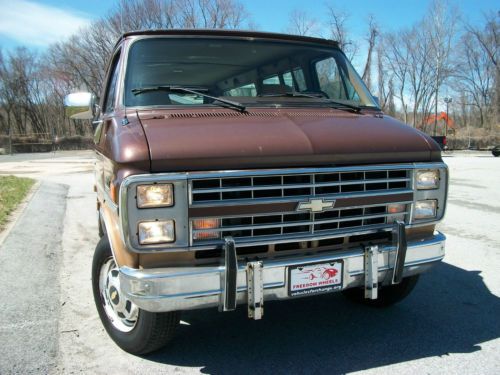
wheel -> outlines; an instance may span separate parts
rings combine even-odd
[[[95,250],[92,267],[92,285],[96,307],[103,325],[109,335],[120,348],[132,354],[146,354],[159,349],[172,339],[180,320],[180,312],[153,313],[141,309],[121,294],[118,268],[113,258],[107,237],[105,236],[99,242]]]
[[[415,275],[403,279],[400,284],[384,286],[378,290],[378,298],[374,300],[364,298],[364,289],[358,288],[349,289],[342,291],[343,295],[352,301],[370,306],[382,308],[387,307],[399,302],[409,295],[416,285],[420,275]]]

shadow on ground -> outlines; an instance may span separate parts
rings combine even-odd
[[[468,271],[443,263],[420,278],[419,284],[410,296],[400,304],[385,310],[371,309],[351,303],[338,294],[274,303],[266,303],[264,320],[253,321],[246,319],[246,306],[240,306],[236,312],[222,313],[212,310],[186,312],[182,319],[190,325],[181,325],[176,340],[163,350],[147,357],[147,360],[173,365],[200,367],[203,373],[219,374],[270,373],[342,373],[367,369],[433,356],[442,356],[451,353],[467,353],[481,350],[480,343],[500,337],[500,298],[490,293],[478,271]]]

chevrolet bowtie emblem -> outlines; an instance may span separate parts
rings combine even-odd
[[[322,200],[324,199],[311,199],[307,202],[300,202],[297,207],[297,211],[303,211],[308,210],[312,212],[322,212],[328,209],[334,208],[335,200],[327,201]]]

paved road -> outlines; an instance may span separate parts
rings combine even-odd
[[[62,250],[61,244],[67,189],[64,185],[46,182],[37,191],[37,198],[28,205],[19,221],[1,247],[0,262],[2,269],[2,280],[0,290],[0,302],[2,312],[0,316],[0,341],[2,348],[2,355],[0,355],[0,370],[7,368],[19,373],[31,371],[45,373],[56,364],[57,340],[51,339],[59,335],[58,323],[59,303],[59,274]],[[29,236],[29,243],[18,240]],[[37,199],[43,195],[44,199]]]
[[[39,162],[33,173],[33,160],[0,162],[0,173],[17,171],[42,179],[42,184],[12,231],[0,247],[3,281],[0,291],[0,304],[7,313],[0,314],[0,342],[2,346],[0,373],[96,373],[100,374],[165,373],[361,373],[365,374],[408,373],[500,374],[500,230],[500,201],[498,195],[500,183],[500,159],[479,153],[471,157],[464,155],[446,157],[452,177],[447,216],[439,228],[448,235],[446,260],[423,277],[414,292],[402,303],[388,310],[367,309],[345,301],[339,294],[280,303],[266,303],[266,317],[260,322],[248,321],[244,309],[222,314],[214,310],[185,313],[176,341],[164,350],[145,358],[131,356],[118,349],[103,331],[94,308],[90,286],[90,267],[93,248],[97,242],[94,198],[92,191],[91,153],[59,154]]]

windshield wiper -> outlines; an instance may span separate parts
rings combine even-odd
[[[359,113],[362,109],[360,106],[349,104],[339,101],[327,98],[321,97],[323,94],[318,92],[315,96],[312,92],[311,94],[301,92],[297,92],[293,91],[294,92],[279,93],[273,94],[269,94],[259,95],[262,97],[306,97],[311,98],[318,99],[326,103],[336,104],[336,108],[342,109],[342,107],[352,110]]]
[[[209,95],[198,90],[187,88],[180,86],[176,86],[163,85],[159,86],[156,86],[137,88],[132,89],[131,91],[134,95],[138,95],[147,92],[156,91],[179,92],[184,92],[193,94],[201,96],[212,99],[217,102],[223,103],[242,112],[243,112],[247,109],[243,104],[233,101]],[[205,88],[201,90],[206,90]]]

